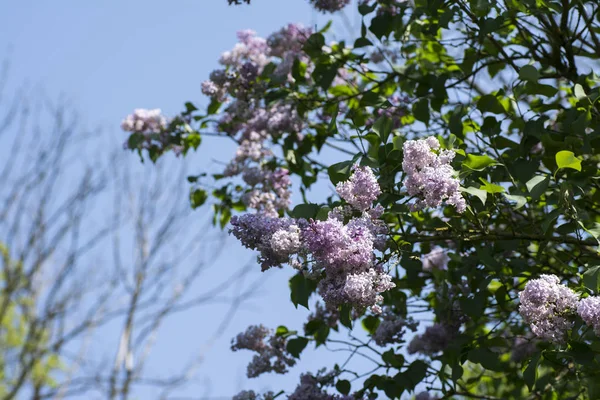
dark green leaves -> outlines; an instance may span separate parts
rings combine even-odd
[[[316,287],[315,281],[306,279],[302,273],[298,273],[290,279],[289,283],[291,291],[290,297],[292,302],[297,308],[299,304],[308,309],[308,300],[311,294],[315,291]]]
[[[534,355],[527,367],[523,372],[523,376],[524,380],[530,391],[532,390],[534,386],[537,379],[538,375],[537,367],[540,360],[541,354],[539,353]]]
[[[544,194],[547,189],[549,184],[550,178],[549,176],[535,176],[526,183],[526,186],[531,196],[534,200],[538,199]]]
[[[320,208],[320,206],[316,204],[306,203],[308,204],[300,204],[296,205],[290,215],[294,218],[304,218],[306,219],[315,218]]]
[[[348,395],[350,393],[351,387],[351,383],[347,380],[338,380],[338,382],[336,384],[336,388],[340,393],[344,395]]]
[[[506,111],[498,99],[493,95],[483,95],[479,100],[477,104],[477,108],[482,112],[488,112],[497,114],[501,114]]]
[[[540,76],[540,75],[536,68],[531,65],[526,65],[522,67],[521,68],[519,72],[519,77],[523,80],[529,81],[532,82],[537,82]]]
[[[599,293],[600,283],[600,265],[594,266],[586,270],[583,275],[583,282],[586,287],[595,293]]]
[[[309,342],[307,338],[301,337],[296,337],[298,338],[290,339],[287,343],[286,348],[287,350],[293,357],[298,358],[300,357],[300,353],[302,352]]]
[[[351,167],[354,164],[350,161],[346,161],[338,163],[331,165],[328,169],[328,173],[331,181],[335,186],[339,181],[344,181],[348,179],[350,175]]]
[[[413,114],[416,119],[428,125],[430,119],[429,102],[427,98],[422,98],[415,103],[412,109]]]
[[[201,189],[192,189],[190,193],[190,201],[192,208],[196,209],[197,208],[203,205],[206,201],[208,197],[208,196],[205,190]]]
[[[372,129],[380,138],[382,143],[386,143],[389,136],[392,130],[392,121],[388,116],[382,115],[384,116],[379,117],[373,125]]]
[[[323,34],[319,33],[314,33],[309,37],[304,45],[303,49],[311,58],[315,58],[319,57],[322,53],[322,48],[325,44],[325,38]]]

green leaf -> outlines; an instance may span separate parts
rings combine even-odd
[[[538,376],[537,368],[540,360],[541,354],[539,353],[534,355],[527,367],[523,372],[523,376],[524,380],[530,391],[532,390],[534,386]]]
[[[308,203],[306,204],[300,204],[294,207],[291,213],[292,217],[297,218],[304,218],[306,219],[315,218],[320,208],[317,204]]]
[[[339,313],[339,318],[342,325],[350,329],[352,329],[351,311],[352,308],[348,305],[344,304],[345,305],[340,306]]]
[[[576,84],[574,88],[574,94],[577,99],[579,99],[586,98],[587,96],[581,84]]]
[[[380,323],[380,319],[374,316],[367,316],[363,318],[362,323],[363,328],[370,334],[373,335],[377,329]]]
[[[203,205],[206,201],[208,197],[207,193],[205,190],[201,189],[192,189],[190,195],[190,200],[192,208],[195,209]]]
[[[498,99],[493,95],[483,95],[479,100],[477,104],[477,108],[482,112],[489,112],[497,114],[501,114],[505,112],[504,108]]]
[[[336,388],[340,393],[344,395],[348,395],[350,393],[351,387],[351,383],[347,380],[338,380],[338,382],[336,384]]]
[[[548,187],[550,179],[549,176],[543,176],[537,175],[539,176],[535,176],[526,183],[526,186],[533,200],[540,198],[544,194]]]
[[[540,76],[539,72],[538,71],[534,66],[530,65],[524,65],[519,71],[519,77],[523,80],[534,82],[537,82]]]
[[[417,360],[412,363],[407,369],[406,371],[395,376],[394,379],[399,383],[407,390],[413,390],[427,375],[428,364],[421,360]]]
[[[583,282],[586,287],[596,293],[596,295],[599,291],[600,285],[600,264],[599,266],[595,266],[586,270],[583,275]]]
[[[301,353],[307,345],[309,341],[307,338],[301,337],[297,337],[299,338],[290,339],[287,344],[286,348],[289,354],[290,353],[294,358],[299,358]]]
[[[504,194],[504,195],[507,200],[516,202],[516,204],[514,208],[515,210],[520,208],[524,206],[526,204],[527,200],[525,196],[515,195]]]
[[[356,40],[354,44],[354,48],[360,48],[373,45],[371,41],[366,38],[362,37],[361,37],[357,39]]]
[[[298,273],[291,278],[289,282],[290,287],[291,291],[290,296],[292,302],[296,308],[300,305],[308,309],[308,300],[310,296],[316,288],[316,284],[314,281],[306,279],[302,273]]]
[[[498,163],[493,159],[486,155],[480,156],[468,154],[466,158],[462,163],[462,165],[472,170],[481,171],[490,166],[496,165]]]
[[[459,189],[463,192],[465,192],[475,196],[481,201],[483,205],[485,205],[487,198],[487,192],[484,190],[479,189],[474,187],[468,187]]]
[[[314,33],[307,39],[302,49],[312,58],[316,58],[322,54],[322,48],[325,44],[325,38],[323,34],[319,33]]]
[[[569,168],[574,169],[581,172],[581,160],[576,157],[573,152],[564,150],[556,153],[555,158],[559,169],[564,168]]]
[[[373,125],[372,129],[380,138],[382,143],[385,144],[392,130],[392,121],[388,116],[382,115],[384,116],[379,117]]]
[[[480,178],[480,181],[484,184],[479,188],[491,194],[499,193],[503,193],[505,190],[503,187],[489,182],[482,178]]]
[[[276,336],[282,336],[286,335],[289,331],[287,327],[282,325],[280,326],[278,326],[276,330]]]
[[[335,185],[340,182],[348,179],[350,175],[351,168],[353,164],[352,161],[345,161],[338,163],[334,164],[328,167],[328,174],[332,183]]]
[[[420,121],[428,125],[430,118],[429,106],[429,102],[427,98],[422,98],[415,103],[412,108],[412,112],[415,118]]]
[[[393,349],[391,349],[383,353],[382,358],[383,361],[395,368],[400,369],[404,364],[405,359],[404,358],[401,354],[396,354]]]

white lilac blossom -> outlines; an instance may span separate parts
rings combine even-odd
[[[587,325],[592,327],[596,335],[600,336],[600,297],[596,296],[592,296],[581,300],[577,307],[577,312],[579,315]]]
[[[322,12],[327,12],[332,13],[340,10],[350,3],[350,0],[309,0],[313,7],[318,10]]]
[[[447,265],[449,258],[444,249],[440,247],[434,247],[430,252],[422,256],[421,258],[423,270],[427,272],[431,272],[435,270],[447,270]]]
[[[287,257],[298,252],[301,247],[300,236],[301,232],[299,227],[296,225],[291,225],[285,228],[277,230],[271,237],[270,242],[271,247],[276,255],[283,257]]]
[[[244,332],[239,334],[232,341],[231,349],[234,351],[245,349],[258,353],[253,358],[247,368],[247,377],[252,378],[268,372],[274,372],[279,374],[283,374],[287,372],[289,367],[294,366],[296,362],[294,358],[287,354],[286,345],[286,339],[280,336],[274,335],[272,331],[261,325],[257,326],[251,326]]]
[[[343,198],[349,204],[361,212],[371,208],[373,201],[377,199],[381,193],[380,187],[372,170],[368,167],[355,167],[349,180],[337,184],[336,189],[341,198]]]
[[[423,334],[414,336],[407,348],[408,353],[411,354],[419,353],[431,356],[446,349],[450,343],[454,340],[458,331],[458,324],[442,323],[435,323],[434,325],[427,327]]]
[[[382,315],[382,319],[380,323],[372,337],[377,345],[383,347],[389,344],[397,343],[401,343],[407,328],[414,332],[417,328],[418,323],[411,318],[406,319],[399,316],[387,309]]]
[[[406,141],[403,146],[404,156],[402,167],[407,176],[403,183],[410,196],[417,196],[418,200],[412,205],[412,210],[420,210],[426,207],[438,207],[442,205],[443,201],[455,207],[458,212],[463,213],[466,208],[466,203],[460,192],[460,183],[454,176],[455,172],[450,164],[456,154],[452,151],[440,149],[439,141],[434,137],[429,137],[424,139]]]
[[[534,334],[542,339],[556,343],[563,343],[568,330],[572,328],[574,324],[574,316],[577,309],[578,302],[578,298],[577,294],[566,286],[562,284],[557,276],[553,275],[541,275],[539,279],[532,280],[527,283],[524,290],[519,294],[520,302],[519,312],[522,316],[525,322],[529,324]]]
[[[121,123],[121,128],[125,131],[146,134],[156,134],[161,132],[166,128],[167,120],[161,113],[161,109],[135,109],[133,113],[127,116]]]

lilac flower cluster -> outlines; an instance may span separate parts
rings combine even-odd
[[[229,231],[247,248],[260,251],[259,260],[263,271],[275,266],[291,262],[291,256],[301,251],[301,230],[307,226],[309,223],[301,219],[296,220],[289,218],[277,218],[262,214],[252,214],[248,213],[241,216],[233,216],[230,224],[234,227]]]
[[[274,392],[270,391],[261,395],[256,393],[252,390],[248,391],[244,390],[232,397],[232,400],[272,400],[276,397],[275,396]]]
[[[376,305],[384,299],[380,294],[396,286],[390,277],[376,261],[375,250],[382,250],[385,244],[386,228],[379,219],[383,211],[382,206],[372,207],[373,202],[381,192],[373,172],[367,167],[355,168],[349,180],[338,185],[338,193],[350,203],[351,208],[346,207],[336,208],[330,212],[327,220],[314,220],[308,221],[301,219],[277,218],[266,213],[258,214],[248,214],[238,217],[233,217],[231,233],[246,247],[260,252],[259,258],[263,270],[286,263],[297,265],[312,262],[313,275],[318,276],[325,271],[325,278],[319,283],[319,292],[330,309],[348,303],[358,309],[370,308],[377,314],[381,309]],[[360,216],[354,216],[358,211]]]
[[[337,309],[333,307],[325,305],[321,302],[317,302],[314,311],[310,314],[308,318],[308,323],[304,327],[306,332],[309,322],[317,320],[322,321],[330,328],[337,329],[339,320],[339,313]]]
[[[449,259],[449,257],[444,249],[440,247],[434,247],[430,252],[422,256],[421,258],[423,270],[427,272],[431,272],[435,270],[447,270],[447,266]]]
[[[349,204],[356,209],[362,211],[372,208],[373,201],[377,199],[381,193],[380,187],[372,170],[368,167],[355,167],[352,175],[348,181],[337,183],[336,190],[340,196],[342,198]]]
[[[586,324],[592,327],[596,335],[600,336],[600,296],[591,296],[593,297],[588,297],[581,300],[580,301],[577,307],[577,312]]]
[[[333,371],[325,374],[325,370],[321,370],[315,375],[309,373],[301,374],[300,379],[300,383],[292,394],[288,396],[288,400],[360,400],[363,398],[352,395],[346,396],[334,395],[328,394],[324,389],[325,387],[333,385],[334,379],[336,377],[337,373]]]
[[[523,292],[519,293],[520,303],[519,311],[526,323],[530,324],[533,333],[540,338],[559,344],[564,342],[566,337],[567,331],[573,327],[575,314],[578,308],[578,295],[566,286],[561,284],[559,278],[554,275],[541,275],[539,279],[535,279],[528,282]]]
[[[458,323],[452,323],[440,322],[426,328],[425,332],[421,335],[417,335],[412,339],[407,348],[409,354],[421,353],[430,356],[445,350],[448,346],[455,338],[459,327]]]
[[[257,326],[249,326],[245,332],[239,334],[232,342],[231,350],[235,351],[245,349],[250,350],[257,353],[247,367],[247,377],[252,378],[257,377],[263,373],[272,372],[283,374],[287,372],[287,368],[294,366],[296,362],[294,358],[287,354],[286,347],[286,339],[280,336],[274,335],[272,331],[261,325]],[[270,339],[266,340],[270,335]]]
[[[313,7],[318,10],[322,12],[327,12],[332,13],[340,10],[350,3],[350,0],[309,0]]]
[[[265,39],[258,36],[254,31],[248,30],[238,32],[238,42],[231,51],[223,53],[220,60],[222,68],[211,72],[210,79],[202,83],[202,92],[216,102],[229,104],[217,125],[217,129],[235,138],[239,144],[235,156],[227,166],[223,175],[229,177],[240,175],[248,186],[246,194],[241,198],[248,207],[269,216],[275,217],[290,204],[290,179],[286,170],[267,166],[273,158],[273,153],[266,145],[267,141],[287,134],[301,140],[301,132],[305,124],[291,104],[279,101],[266,105],[264,101],[265,87],[259,77],[269,63],[273,62],[277,65],[273,75],[291,79],[290,73],[295,59],[308,60],[307,56],[302,52],[303,43],[310,36],[311,31],[299,25],[291,24]]]
[[[161,109],[135,109],[133,113],[127,116],[121,123],[121,128],[125,131],[146,134],[156,134],[161,132],[166,128],[167,120],[161,113]]]
[[[140,135],[142,140],[140,144],[141,148],[149,149],[154,145],[165,148],[169,146],[168,140],[169,138],[169,133],[165,131],[169,121],[162,114],[160,109],[135,109],[133,113],[127,116],[121,123],[121,128],[125,131]],[[182,149],[180,146],[172,146],[178,156]],[[124,150],[130,148],[129,139],[123,145]]]
[[[389,344],[397,343],[401,343],[407,328],[414,332],[417,328],[418,323],[411,318],[405,319],[388,310],[386,310],[382,315],[382,319],[380,323],[372,337],[375,342],[378,346],[384,347]]]
[[[422,392],[421,392],[415,396],[415,400],[435,400],[440,399],[436,396],[431,396],[429,392],[424,391]]]
[[[463,213],[466,208],[466,203],[460,192],[460,185],[458,179],[454,178],[454,169],[450,166],[455,154],[452,150],[441,150],[439,142],[435,137],[429,137],[424,139],[406,141],[403,146],[404,156],[402,167],[407,176],[403,183],[410,196],[418,196],[419,198],[412,206],[412,210],[420,210],[426,207],[439,207],[444,200],[449,204],[454,206],[458,212]]]

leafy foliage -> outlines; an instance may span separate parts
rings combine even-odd
[[[287,80],[278,79],[267,66],[258,79],[265,89],[265,108],[282,100],[292,104],[306,124],[300,137],[290,134],[271,138],[284,156],[277,161],[302,183],[298,189],[304,196],[317,180],[326,179],[334,185],[347,179],[354,163],[375,168],[383,194],[378,199],[389,234],[385,248],[376,261],[392,271],[396,288],[384,295],[384,308],[401,318],[425,309],[439,325],[447,327],[444,345],[405,359],[401,345],[374,356],[381,358],[359,388],[350,378],[337,381],[338,392],[377,393],[395,399],[421,385],[444,398],[552,399],[557,398],[598,398],[600,391],[600,339],[578,316],[565,344],[553,344],[537,340],[518,312],[518,296],[527,282],[544,274],[555,274],[580,296],[598,295],[600,258],[598,250],[600,187],[598,180],[600,155],[600,80],[594,72],[600,65],[600,5],[593,1],[559,1],[417,0],[413,2],[360,2],[361,30],[350,46],[343,42],[327,45],[326,31],[314,33],[304,42],[302,57],[297,58]],[[409,196],[403,188],[403,145],[407,140],[434,136],[456,155],[453,164],[469,207],[462,215],[451,207],[414,211],[408,207]],[[306,307],[319,279],[298,273],[290,281],[292,302]],[[377,315],[353,313],[342,307],[338,319],[348,329],[359,319],[368,334],[374,336],[382,320]],[[313,219],[340,204],[334,197],[318,205],[304,198],[306,203],[298,205],[288,215]],[[435,245],[448,256],[447,267],[426,269],[420,260]],[[210,106],[207,115],[193,116],[199,127],[191,129],[201,135],[217,108]],[[324,146],[339,152],[344,161],[333,163],[319,157]],[[301,337],[287,347],[297,356],[307,343]],[[236,202],[226,191],[221,199]],[[370,348],[368,344],[355,342],[356,348]],[[319,331],[312,322],[310,335]]]

